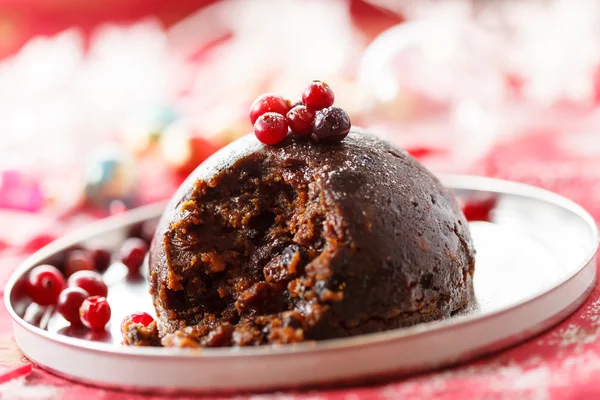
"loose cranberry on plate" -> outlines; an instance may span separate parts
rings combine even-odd
[[[94,262],[95,270],[99,272],[103,272],[107,270],[110,265],[111,261],[111,252],[105,249],[101,248],[94,248],[89,250],[92,256]]]
[[[84,250],[73,250],[67,254],[67,257],[65,263],[65,273],[67,277],[79,271],[85,270],[90,271],[94,270],[94,260],[93,256],[90,251]]]
[[[289,126],[293,133],[299,136],[309,136],[312,134],[313,126],[315,115],[310,109],[303,105],[298,105],[290,110],[287,114],[286,118],[288,122]]]
[[[42,306],[52,305],[56,304],[61,291],[66,287],[65,279],[61,272],[56,267],[49,265],[40,265],[31,270],[27,279],[27,292],[30,298],[36,303]]]
[[[99,296],[92,296],[85,299],[80,307],[79,312],[81,322],[87,327],[91,329],[98,330],[104,329],[104,328],[110,319],[111,313],[111,308],[105,297]]]
[[[497,199],[494,197],[488,197],[490,198],[474,199],[469,200],[462,205],[462,210],[465,217],[468,221],[491,221],[492,213],[497,204]]]
[[[128,267],[130,275],[135,275],[139,274],[140,268],[143,263],[145,256],[148,251],[148,246],[146,242],[139,238],[132,237],[125,240],[120,249],[120,258],[122,263]]]
[[[320,110],[333,105],[335,97],[331,87],[326,83],[318,80],[314,80],[307,86],[302,95],[302,101],[304,105],[313,110]]]
[[[99,296],[106,297],[108,292],[108,288],[103,280],[101,275],[95,271],[91,271],[83,270],[75,273],[68,278],[68,285],[71,287],[79,287],[83,289],[88,292],[90,296]]]
[[[138,324],[142,324],[143,326],[147,326],[154,321],[154,318],[146,312],[141,312],[137,313],[133,313],[124,318],[121,324],[121,331],[124,335],[127,331],[127,326],[132,323]]]
[[[254,133],[259,141],[267,145],[273,145],[282,141],[286,136],[288,132],[288,123],[286,119],[283,115],[272,112],[268,112],[259,117],[254,124]]]
[[[349,133],[351,126],[350,118],[346,112],[341,108],[335,106],[331,106],[317,112],[315,118],[313,125],[313,133],[311,137],[313,140],[319,143],[330,143],[337,142],[345,138]]]
[[[281,96],[274,94],[267,93],[260,96],[254,101],[250,108],[250,119],[252,124],[254,124],[260,116],[264,115],[265,113],[272,112],[285,116],[291,107],[291,103],[285,99]]]
[[[60,293],[57,304],[57,311],[69,322],[74,326],[81,325],[79,310],[84,300],[89,297],[89,293],[79,287],[69,287]]]

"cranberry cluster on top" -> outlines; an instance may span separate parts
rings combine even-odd
[[[252,104],[249,115],[251,121],[254,125],[254,132],[258,140],[267,145],[273,145],[282,141],[290,130],[296,135],[302,137],[309,137],[317,143],[332,143],[340,141],[348,135],[351,127],[350,119],[347,113],[341,108],[334,106],[334,93],[328,84],[322,81],[314,80],[307,86],[302,95],[302,99],[293,103],[279,95],[270,93],[259,96]]]

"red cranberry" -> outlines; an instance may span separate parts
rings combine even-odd
[[[159,219],[151,219],[134,225],[130,229],[128,233],[128,237],[135,237],[140,238],[150,244],[152,240],[158,225]]]
[[[257,120],[258,118],[268,112],[272,112],[283,115],[286,115],[289,110],[291,106],[290,102],[286,100],[281,96],[267,93],[260,96],[254,101],[250,108],[250,119],[253,125]]]
[[[90,296],[99,296],[106,297],[108,292],[108,287],[104,282],[101,275],[95,271],[91,271],[83,270],[75,273],[68,278],[68,285],[71,287],[78,287],[83,289],[88,292]]]
[[[96,271],[102,272],[106,271],[110,265],[111,261],[111,252],[105,249],[100,248],[96,248],[90,250],[94,263]]]
[[[269,145],[273,145],[279,143],[286,137],[288,130],[288,124],[286,119],[283,115],[271,112],[269,112],[259,117],[254,125],[254,132],[258,140],[263,143]]]
[[[85,250],[75,250],[68,253],[65,264],[65,273],[67,277],[79,271],[87,270],[89,271],[94,270],[94,262],[93,255],[89,251]]]
[[[64,273],[65,273],[65,269],[66,261],[68,254],[73,251],[82,249],[81,245],[73,245],[66,248],[61,251],[56,253],[44,260],[44,264],[48,264],[54,266]]]
[[[315,113],[302,104],[291,109],[288,113],[286,117],[290,128],[296,135],[301,136],[310,136],[312,133],[312,125],[315,117]]]
[[[142,324],[143,326],[147,326],[154,321],[154,318],[146,312],[142,312],[136,313],[131,314],[124,318],[121,324],[121,331],[123,334],[126,333],[126,326],[130,323]]]
[[[329,85],[322,81],[314,80],[307,86],[302,95],[302,100],[304,105],[313,110],[320,110],[324,108],[332,106],[334,102],[334,94],[332,90]]]
[[[120,249],[120,258],[123,264],[127,266],[131,275],[137,275],[144,260],[145,256],[148,251],[148,245],[143,239],[131,237],[125,240]]]
[[[80,325],[81,323],[79,311],[80,307],[85,299],[89,297],[89,293],[79,287],[69,287],[61,292],[58,298],[57,307],[57,311],[69,322],[73,325]]]
[[[317,142],[322,143],[331,143],[339,141],[346,137],[350,131],[351,125],[349,117],[345,111],[338,107],[333,106],[324,109],[317,112],[315,118],[313,125],[313,133],[311,138]]]
[[[143,226],[143,222],[142,222],[132,225],[129,229],[127,235],[127,237],[136,237],[141,238]]]
[[[490,198],[480,199],[474,199],[466,202],[462,207],[463,214],[464,214],[467,221],[491,221],[491,217],[493,210],[496,206],[497,202],[497,198],[491,197]]]
[[[30,298],[36,303],[42,306],[52,305],[57,303],[58,298],[61,292],[66,286],[64,277],[60,271],[55,267],[50,265],[40,265],[31,270],[28,276],[27,283],[27,292]]]
[[[111,313],[111,309],[105,297],[99,296],[92,296],[85,299],[79,309],[80,319],[83,324],[90,329],[99,330],[103,329],[110,320]]]

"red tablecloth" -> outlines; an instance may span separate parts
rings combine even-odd
[[[527,399],[600,398],[600,287],[599,283],[584,305],[572,316],[546,333],[513,348],[468,364],[404,379],[397,379],[366,387],[350,387],[318,391],[265,394],[253,398],[320,399],[359,399],[390,398],[413,399],[433,397],[440,399],[494,398]],[[580,203],[600,221],[600,135],[592,132],[566,133],[539,132],[523,136],[516,140],[497,145],[475,172],[534,184],[555,191]],[[119,399],[146,398],[138,395],[88,387],[58,378],[29,363],[12,341],[10,320],[3,305],[0,309],[0,383],[0,398],[49,398],[76,399],[106,398]],[[0,284],[4,284],[9,274],[23,257],[17,248],[10,247],[0,250]],[[34,216],[21,227],[25,230],[40,223]]]

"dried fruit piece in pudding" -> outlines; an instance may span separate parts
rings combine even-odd
[[[145,325],[128,320],[122,328],[123,339],[122,344],[132,346],[161,346],[161,341],[156,320],[147,325]]]

